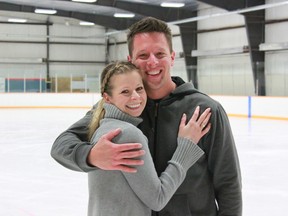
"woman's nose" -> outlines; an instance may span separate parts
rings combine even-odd
[[[140,96],[135,89],[132,93],[131,98],[134,99],[138,99]]]

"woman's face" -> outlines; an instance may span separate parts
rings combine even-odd
[[[113,75],[110,79],[110,84],[112,87],[112,95],[110,96],[105,92],[103,95],[105,102],[110,103],[118,107],[122,111],[132,116],[136,117],[140,116],[146,105],[147,97],[142,80],[141,75],[136,70],[134,71],[122,74]]]

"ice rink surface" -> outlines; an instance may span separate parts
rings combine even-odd
[[[86,113],[86,109],[0,109],[0,116],[1,121],[0,130],[0,216],[86,216],[88,193],[87,174],[69,170],[61,166],[51,158],[50,151],[52,143],[59,134]],[[230,117],[230,121],[236,142],[241,166],[243,182],[243,216],[269,216],[274,215],[281,216],[287,215],[288,209],[288,121],[239,118]]]

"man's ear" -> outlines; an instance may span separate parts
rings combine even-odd
[[[111,103],[110,98],[110,97],[105,91],[103,94],[103,98],[106,103]]]
[[[127,57],[127,61],[131,62],[132,60],[131,56],[129,54]]]
[[[171,59],[172,61],[171,62],[171,66],[174,66],[175,56],[176,55],[175,51],[172,51],[171,55]]]

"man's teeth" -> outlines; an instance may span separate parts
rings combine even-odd
[[[160,73],[160,71],[151,71],[147,73],[150,75],[156,75]]]

